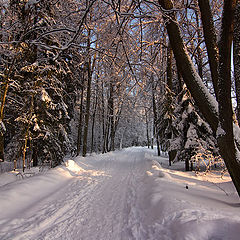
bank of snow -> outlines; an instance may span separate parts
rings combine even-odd
[[[150,155],[147,157],[152,160],[152,170],[147,172],[152,179],[153,190],[152,190],[150,207],[146,213],[147,215],[146,219],[150,222],[155,222],[150,239],[176,239],[213,239],[217,240],[222,239],[230,239],[235,240],[240,239],[240,231],[239,227],[240,221],[240,208],[239,199],[229,176],[222,177],[216,173],[201,174],[197,175],[193,172],[185,172],[175,169],[182,169],[183,165],[173,166],[172,169],[166,168],[168,159],[154,157]],[[161,238],[158,237],[161,233]]]
[[[170,169],[167,165],[168,159],[155,156],[155,151],[144,148],[132,148],[101,155],[89,156],[85,158],[79,157],[73,160],[70,159],[63,165],[43,173],[39,173],[34,176],[22,179],[14,173],[5,173],[0,175],[0,239],[51,239],[114,240],[212,240],[228,239],[232,240],[239,239],[240,233],[240,221],[239,200],[230,178],[226,175],[222,178],[214,173],[203,175],[195,175],[195,173],[182,171],[182,164],[175,165]]]

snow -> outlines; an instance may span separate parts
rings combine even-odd
[[[8,161],[1,162],[0,160],[0,173],[2,173],[10,171],[14,168],[14,163],[12,162],[6,162]]]
[[[217,138],[222,136],[226,135],[226,131],[225,133],[224,129],[221,129],[223,128],[219,125],[218,124],[217,133],[216,131]]]
[[[197,174],[183,171],[184,165],[180,162],[175,164],[170,168],[167,164],[169,159],[156,156],[156,151],[145,148],[138,147],[103,154],[94,155],[83,158],[68,159],[63,165],[43,173],[39,173],[32,177],[21,179],[16,177],[16,173],[5,173],[0,175],[0,182],[4,184],[0,188],[0,240],[12,239],[46,239],[119,240],[176,240],[239,239],[240,232],[239,223],[240,225],[239,199],[228,174],[222,177],[215,171],[208,174]]]
[[[44,88],[42,88],[41,91],[41,100],[47,103],[50,103],[52,101],[50,97]]]
[[[233,129],[234,139],[237,145],[240,145],[240,127],[235,123],[233,123]]]
[[[6,132],[6,128],[2,120],[0,118],[0,134],[2,132]]]

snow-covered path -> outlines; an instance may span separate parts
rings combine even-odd
[[[186,173],[162,168],[154,159],[160,159],[153,156],[153,151],[143,148],[131,148],[125,150],[113,152],[102,155],[96,155],[67,161],[66,166],[62,166],[39,175],[10,183],[0,187],[0,240],[7,240],[27,239],[34,240],[58,239],[69,240],[184,240],[227,239],[232,240],[239,239],[240,233],[239,227],[240,222],[239,203],[232,185],[229,181],[222,183],[221,188]],[[220,189],[225,186],[233,192],[227,195]],[[163,165],[167,159],[162,159]]]
[[[24,193],[28,196],[21,196],[22,188],[18,183],[11,185],[13,196],[17,198],[24,198],[25,204],[21,205],[16,198],[13,215],[8,210],[4,220],[0,220],[0,239],[78,239],[93,240],[100,239],[104,240],[111,239],[143,239],[144,229],[141,225],[141,216],[142,212],[138,203],[144,188],[144,179],[146,176],[146,171],[151,165],[150,161],[146,161],[144,156],[145,152],[131,149],[125,151],[120,154],[112,153],[101,155],[97,157],[79,158],[74,162],[70,160],[66,168],[55,170],[57,174],[62,174],[62,179],[56,179],[56,184],[52,184],[51,175],[49,179],[50,186],[44,182],[40,184],[43,189],[43,197],[36,197],[35,202],[31,197],[39,190],[34,188],[35,183],[39,189],[38,183],[42,181],[42,176],[37,176],[32,178],[31,188],[28,184],[30,179],[25,179],[22,184],[28,186],[28,190]]]

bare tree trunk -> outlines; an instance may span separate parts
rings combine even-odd
[[[168,44],[167,55],[167,71],[166,69],[167,73],[167,84],[168,88],[172,91],[173,86],[172,81],[172,65],[173,53],[170,43]]]
[[[216,132],[218,124],[218,114],[217,103],[213,96],[211,95],[199,76],[188,54],[181,35],[180,29],[178,25],[177,21],[173,12],[165,11],[169,16],[166,22],[166,26],[168,33],[169,38],[174,54],[175,58],[178,63],[178,67],[187,86],[199,109],[202,113],[205,118],[210,125],[214,132]],[[159,4],[166,10],[170,10],[174,7],[171,0],[159,0]]]
[[[150,144],[149,131],[149,125],[147,111],[145,108],[146,125],[146,130],[147,140],[147,144],[148,148],[150,148]]]
[[[94,138],[95,122],[96,113],[98,102],[98,94],[97,96],[98,91],[98,87],[96,85],[97,90],[96,88],[95,95],[96,93],[95,100],[93,113],[92,120],[92,129],[91,144],[91,153],[93,152],[94,142]],[[96,84],[98,84],[97,82]]]
[[[24,139],[23,151],[22,154],[23,154],[22,158],[23,168],[23,173],[26,167],[26,154],[28,146],[28,143],[30,138],[30,134],[31,120],[34,113],[34,100],[36,92],[36,88],[39,86],[38,81],[35,81],[34,88],[33,87],[33,92],[31,94],[31,98],[30,107],[28,115],[28,122],[25,130]]]
[[[176,94],[178,94],[182,91],[183,87],[183,82],[182,75],[178,66],[178,63],[176,62],[177,69],[177,73],[178,83],[177,90]]]
[[[83,149],[82,156],[85,157],[87,152],[87,148],[88,132],[89,123],[90,113],[91,97],[91,93],[92,77],[95,65],[96,59],[96,52],[92,60],[90,53],[91,43],[91,28],[88,28],[87,43],[87,60],[86,64],[87,74],[87,91],[86,104],[85,119],[83,137]],[[91,10],[90,9],[88,1],[86,1],[86,7],[88,7],[89,11]],[[92,17],[92,12],[90,12],[90,18],[89,20],[91,23]],[[97,41],[96,43],[96,48],[97,46]]]
[[[196,57],[198,69],[198,73],[201,79],[203,79],[203,63],[201,49],[200,47],[201,43],[201,35],[199,19],[199,15],[197,10],[195,9],[196,22],[197,26],[197,34],[198,38],[197,43],[197,59]]]
[[[225,0],[224,3],[222,23],[222,30],[219,45],[220,60],[219,65],[219,117],[220,126],[223,131],[218,137],[218,143],[220,150],[222,156],[224,160],[233,182],[236,188],[239,195],[240,195],[240,165],[236,155],[237,148],[236,150],[235,146],[233,132],[233,113],[231,99],[231,50],[233,34],[233,20],[236,1],[232,0]]]
[[[83,123],[82,125],[83,119],[83,103],[84,87],[84,74],[83,72],[83,77],[81,89],[81,95],[80,104],[79,117],[78,128],[77,145],[77,156],[80,155],[81,148],[82,144],[82,127]]]
[[[115,131],[115,124],[114,107],[114,101],[113,97],[114,87],[112,81],[110,81],[109,91],[110,91],[109,99],[108,103],[109,113],[110,132],[110,151],[114,151],[115,145],[114,147]]]
[[[157,151],[159,157],[160,155],[160,147],[158,135],[156,128],[157,130],[157,111],[156,104],[155,93],[155,89],[153,80],[153,76],[151,77],[152,79],[152,103],[153,109],[154,121],[153,132],[156,140],[157,146]]]
[[[90,113],[90,109],[91,91],[91,84],[92,78],[91,67],[90,58],[89,56],[89,61],[87,63],[88,80],[87,85],[87,92],[86,105],[85,120],[84,127],[83,144],[83,149],[82,156],[85,157],[87,152],[87,147],[88,129]]]
[[[106,135],[105,120],[105,111],[104,96],[104,86],[102,81],[102,141],[103,139],[102,148],[102,153],[106,153]]]
[[[240,126],[240,54],[240,21],[239,23],[240,15],[240,4],[238,1],[236,8],[234,18],[235,18],[234,23],[233,43],[233,52],[234,70],[235,87],[237,106],[237,111],[236,111],[238,123]]]
[[[173,87],[172,78],[173,78],[172,73],[172,68],[173,52],[171,46],[170,42],[169,44],[168,42],[167,57],[167,86],[171,92]],[[174,158],[172,158],[174,154],[173,151],[169,151],[168,153],[169,159],[169,166],[171,166],[171,164]],[[171,101],[168,96],[167,102],[168,101],[169,104]]]
[[[109,152],[110,151],[109,144],[109,139],[110,125],[110,119],[108,116],[107,119],[105,130],[105,136],[104,134],[105,138],[105,141],[104,139],[105,147],[104,145],[105,151],[105,152]]]
[[[216,33],[214,25],[213,18],[209,2],[209,0],[198,0],[198,2],[201,14],[201,17],[203,28],[204,37],[207,49],[210,68],[212,80],[216,97],[218,100],[218,64],[219,56],[217,42]]]
[[[38,165],[38,156],[36,147],[33,145],[32,148],[32,153],[33,167],[39,166]]]
[[[190,171],[190,167],[189,160],[190,159],[185,160],[185,171]]]

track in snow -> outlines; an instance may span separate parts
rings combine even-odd
[[[25,203],[29,201],[29,205],[22,208],[20,206],[15,210],[16,216],[9,214],[5,220],[0,220],[0,239],[39,239],[60,239],[69,240],[73,239],[92,240],[136,240],[147,240],[147,226],[144,225],[144,212],[147,205],[149,188],[148,190],[146,186],[146,172],[151,166],[151,162],[145,158],[145,152],[140,148],[131,148],[120,152],[110,153],[103,155],[98,155],[91,157],[75,159],[76,164],[70,160],[68,168],[64,167],[61,172],[63,178],[57,183],[62,182],[57,188],[52,187],[48,189],[48,182],[43,187],[43,192],[42,197],[36,197],[36,201],[32,202],[26,197]],[[26,179],[24,183],[29,187],[28,191],[35,191],[33,186],[38,184],[37,176],[32,178],[32,180],[37,179],[31,184],[31,179]],[[44,191],[44,187],[49,190],[53,190],[47,194]],[[17,184],[11,187],[18,187]],[[67,171],[69,176],[65,176]]]

